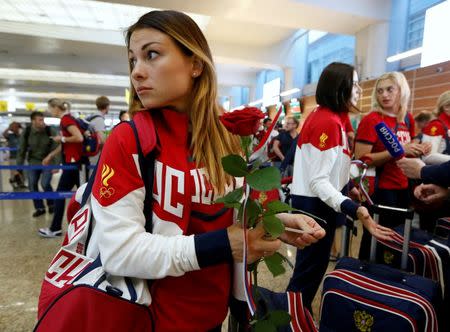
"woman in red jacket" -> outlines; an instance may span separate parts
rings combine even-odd
[[[221,166],[221,158],[231,153],[241,153],[236,137],[229,134],[219,120],[219,108],[217,102],[217,82],[210,49],[201,30],[189,16],[176,11],[153,11],[144,15],[128,29],[126,38],[131,82],[129,111],[138,130],[143,153],[155,152],[155,171],[152,207],[152,234],[145,231],[145,217],[143,213],[145,186],[138,167],[136,142],[130,126],[120,125],[112,132],[104,146],[93,188],[91,201],[93,214],[96,222],[88,249],[88,255],[98,251],[111,284],[127,294],[129,288],[121,276],[130,276],[139,303],[151,305],[156,331],[220,331],[222,322],[227,315],[232,286],[232,264],[242,260],[243,229],[233,223],[234,211],[214,202],[218,198],[241,185],[242,179],[227,176]],[[288,214],[280,214],[281,221],[293,227],[311,227],[312,234],[296,235],[285,233],[279,239],[301,247],[309,244],[324,236],[324,231],[309,218]],[[266,239],[262,226],[248,231],[250,262],[278,250],[281,241]]]
[[[407,156],[416,157],[423,156],[427,152],[427,145],[411,142],[415,135],[415,125],[413,117],[407,110],[410,94],[410,89],[406,79],[402,73],[396,72],[390,72],[379,77],[375,84],[372,95],[372,111],[362,119],[357,130],[355,149],[355,158],[364,160],[369,166],[368,172],[370,192],[373,203],[402,208],[408,208],[411,202],[408,179],[399,168],[392,157],[386,149],[375,131],[375,126],[382,121],[395,133],[398,139],[403,146]],[[395,215],[383,214],[380,218],[380,224],[389,227],[394,227],[404,222]],[[370,238],[368,233],[364,231],[359,258],[368,258]]]

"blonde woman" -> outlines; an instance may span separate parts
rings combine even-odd
[[[437,106],[433,114],[437,117],[429,123],[423,130],[423,142],[429,142],[431,145],[431,152],[424,157],[423,160],[426,164],[439,164],[450,160],[450,90],[441,94],[437,102]]]
[[[80,168],[82,159],[82,147],[83,137],[80,126],[74,117],[70,113],[70,103],[57,98],[53,98],[48,101],[48,107],[53,117],[60,118],[60,135],[51,137],[53,141],[60,144],[43,159],[42,164],[49,165],[54,157],[62,153],[62,161],[64,165],[75,166]],[[57,199],[54,204],[54,213],[51,225],[47,228],[40,228],[38,234],[45,238],[53,238],[62,235],[62,223],[64,215],[65,205],[65,199]],[[72,170],[63,170],[56,191],[71,191],[74,186],[79,187],[79,168]]]
[[[390,72],[383,75],[376,80],[372,95],[372,111],[362,119],[357,130],[355,148],[355,158],[365,160],[370,167],[368,172],[369,178],[370,193],[375,203],[396,207],[405,208],[410,205],[410,195],[408,179],[399,168],[376,134],[375,127],[378,123],[383,122],[394,132],[403,146],[408,157],[420,157],[426,153],[426,145],[411,142],[415,135],[415,125],[413,117],[407,110],[410,94],[410,89],[406,79],[402,73],[396,72]],[[397,217],[388,214],[380,216],[381,225],[394,227],[404,222]],[[369,234],[365,231],[360,253],[360,258],[367,258],[368,252]]]
[[[127,285],[113,276],[130,276],[139,302],[151,306],[156,331],[220,331],[222,321],[226,318],[232,283],[232,263],[242,261],[243,231],[239,226],[233,225],[233,211],[213,202],[219,197],[238,186],[239,181],[226,175],[221,166],[221,158],[231,153],[240,153],[236,138],[227,132],[219,121],[219,109],[217,103],[217,82],[210,49],[202,32],[189,16],[176,11],[153,11],[144,15],[128,29],[126,37],[131,79],[130,112],[137,127],[144,155],[152,151],[156,157],[152,207],[153,215],[152,234],[145,231],[145,218],[143,213],[145,186],[137,165],[137,147],[131,127],[123,124],[116,127],[106,142],[99,163],[99,169],[106,170],[98,173],[93,187],[92,208],[96,223],[88,250],[98,250],[110,282],[128,295]],[[280,239],[302,247],[324,236],[324,231],[309,218],[282,213],[281,218],[283,222],[297,228],[311,226],[313,234],[304,234],[300,237],[285,233]],[[262,226],[248,232],[250,262],[277,250],[281,244],[279,239],[271,241],[265,238]],[[152,280],[150,289],[147,279]]]

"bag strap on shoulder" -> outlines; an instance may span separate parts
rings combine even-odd
[[[146,220],[145,227],[146,231],[151,233],[152,229],[152,213],[151,204],[153,189],[154,167],[154,163],[155,159],[154,152],[150,152],[147,156],[144,156],[141,146],[137,129],[135,124],[133,120],[126,122],[132,127],[136,142],[138,153],[138,157],[140,170],[142,178],[144,182],[145,188],[144,213]]]

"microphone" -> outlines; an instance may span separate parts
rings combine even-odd
[[[406,155],[403,148],[398,140],[397,136],[394,134],[384,122],[379,122],[375,127],[376,132],[379,138],[389,153],[393,158],[397,160],[402,158]]]

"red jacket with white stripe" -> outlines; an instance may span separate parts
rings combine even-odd
[[[99,251],[104,269],[113,276],[132,276],[139,303],[150,304],[155,317],[156,331],[206,331],[222,323],[226,316],[231,288],[231,269],[232,257],[226,229],[233,221],[233,211],[213,202],[218,197],[208,180],[208,176],[203,168],[197,168],[191,157],[188,139],[188,119],[186,115],[170,110],[140,111],[134,118],[140,136],[140,140],[144,154],[157,148],[152,206],[153,214],[153,233],[145,232],[145,218],[143,212],[143,203],[145,195],[145,187],[140,174],[136,144],[132,130],[129,126],[121,125],[116,128],[104,146],[93,190],[92,207],[96,223],[88,250]],[[115,286],[126,292],[128,288],[119,281]],[[152,130],[154,124],[157,134],[157,145]],[[234,190],[237,184],[227,187],[227,192]],[[147,279],[152,280],[149,290]]]

